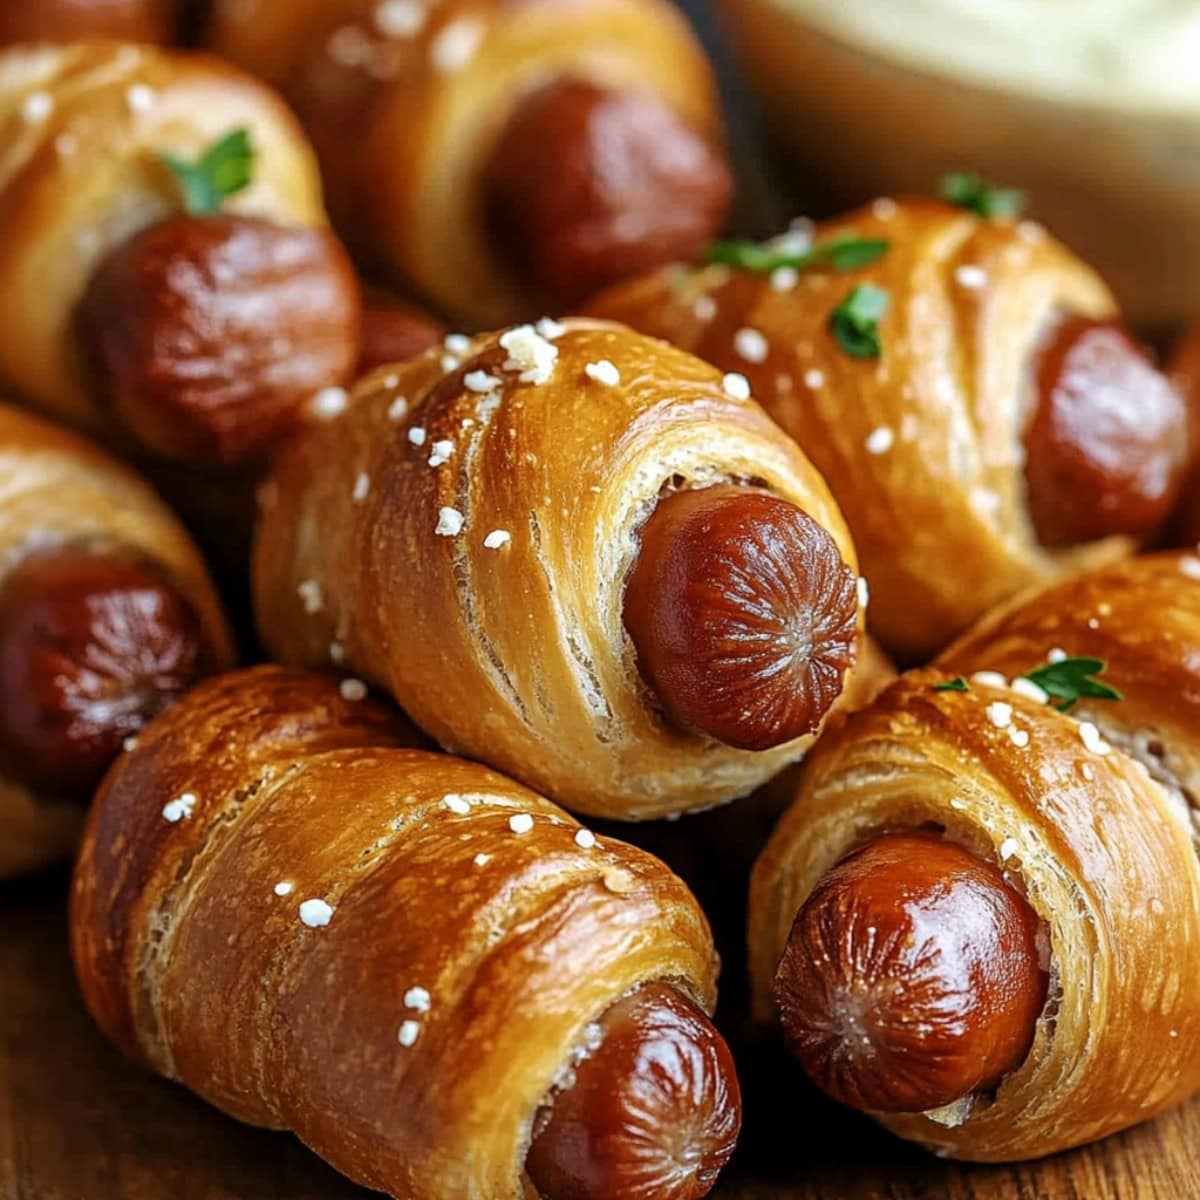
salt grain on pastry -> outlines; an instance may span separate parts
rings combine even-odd
[[[197,802],[196,794],[190,792],[186,792],[165,804],[162,810],[162,817],[170,823],[176,823],[193,815],[194,808]]]
[[[587,363],[584,368],[585,375],[590,379],[605,386],[614,387],[620,383],[621,377],[618,369],[612,362],[606,359]]]
[[[360,702],[368,696],[368,688],[362,680],[352,677],[340,681],[339,690],[341,697],[349,702]]]
[[[725,393],[734,399],[743,400],[749,400],[751,393],[750,383],[745,376],[739,373],[726,373],[723,377],[722,386]]]
[[[313,928],[324,927],[330,923],[334,909],[325,901],[318,898],[310,898],[301,903],[298,910],[300,919],[306,926]]]
[[[444,506],[439,509],[439,518],[434,530],[437,535],[451,537],[459,535],[464,527],[465,520],[461,512],[452,507]]]
[[[521,812],[510,817],[508,823],[510,830],[515,834],[522,835],[531,831],[534,824],[534,820],[532,816]]]
[[[758,330],[746,326],[736,331],[734,338],[734,348],[737,354],[746,361],[757,364],[765,361],[769,354],[769,345],[764,335]]]
[[[497,529],[489,532],[485,537],[483,541],[484,548],[494,550],[499,549],[511,541],[511,535],[508,530]]]

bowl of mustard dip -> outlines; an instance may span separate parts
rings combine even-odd
[[[947,170],[968,169],[1028,192],[1034,214],[1107,276],[1131,319],[1147,329],[1165,328],[1200,314],[1200,0],[719,0],[736,52],[781,144],[790,151],[800,177],[833,202],[851,204],[882,194],[928,193]]]

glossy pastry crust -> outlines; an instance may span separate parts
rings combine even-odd
[[[606,322],[567,321],[549,345],[558,356],[545,383],[524,382],[493,334],[448,352],[435,350],[406,366],[378,371],[360,384],[343,415],[290,444],[264,489],[254,564],[256,615],[263,639],[281,661],[315,666],[336,660],[390,691],[416,722],[449,749],[489,762],[577,811],[621,819],[646,819],[710,806],[745,794],[803,752],[812,738],[802,738],[761,753],[739,751],[668,725],[641,679],[621,614],[625,583],[638,551],[637,531],[663,489],[754,479],[800,507],[829,533],[852,571],[855,557],[839,513],[815,470],[756,404],[725,392],[720,373],[695,358]],[[615,386],[590,378],[586,367],[608,361],[618,374]]]
[[[502,254],[490,229],[484,198],[484,167],[517,105],[539,88],[565,75],[619,90],[650,94],[716,143],[721,137],[715,85],[705,56],[678,10],[663,0],[448,0],[418,14],[414,29],[376,0],[217,1],[209,38],[212,49],[285,89],[321,154],[332,209],[344,236],[443,311],[473,327],[491,327],[529,316],[536,301]]]
[[[0,223],[6,231],[0,250],[0,309],[11,316],[0,332],[0,372],[22,397],[56,417],[110,442],[118,439],[113,420],[91,390],[75,323],[77,307],[93,274],[107,256],[136,233],[181,210],[177,183],[156,158],[163,151],[192,159],[233,128],[247,127],[256,152],[253,184],[228,202],[228,211],[261,216],[286,225],[321,226],[325,220],[315,159],[295,120],[275,92],[213,57],[108,42],[61,46],[21,47],[0,53]]]
[[[1195,817],[1200,775],[1200,659],[1200,559],[1170,555],[1122,564],[1062,583],[988,622],[948,651],[936,669],[907,675],[822,741],[806,762],[794,799],[757,866],[752,881],[750,932],[757,1014],[771,1018],[771,980],[794,915],[819,879],[848,852],[882,831],[933,826],[1002,866],[1043,921],[1049,941],[1051,994],[1027,1060],[989,1096],[931,1114],[879,1117],[890,1130],[958,1159],[1001,1161],[1036,1157],[1106,1136],[1181,1101],[1200,1087],[1200,882]],[[998,671],[1012,677],[1043,664],[1056,649],[1107,660],[1102,679],[1124,693],[1123,701],[1080,703],[1069,717],[1006,689],[973,682],[967,692],[936,692],[933,686],[957,672]],[[1097,723],[1108,744],[1102,753],[1085,741],[1083,721]],[[996,720],[995,702],[1012,706],[1011,722]]]
[[[1064,313],[1107,318],[1116,312],[1113,298],[1096,274],[1035,224],[987,220],[937,202],[880,202],[815,229],[815,241],[851,235],[890,241],[890,249],[871,266],[849,273],[810,269],[788,287],[772,276],[719,266],[669,269],[609,290],[590,303],[589,311],[659,337],[750,379],[755,397],[801,445],[828,482],[852,531],[872,596],[871,627],[888,649],[907,661],[926,658],[993,606],[1027,587],[1051,581],[1065,569],[1106,561],[1129,551],[1127,540],[1115,538],[1057,554],[1039,546],[1025,504],[1022,431],[1035,400],[1033,363],[1041,338]],[[887,290],[890,308],[880,325],[883,354],[878,361],[855,359],[842,350],[828,330],[829,316],[854,286],[867,282]],[[767,348],[760,362],[757,345],[739,350],[740,330],[761,334]]]
[[[642,981],[669,979],[711,1010],[717,964],[706,922],[684,885],[651,856],[606,838],[585,849],[575,841],[580,826],[555,805],[481,766],[416,748],[420,736],[390,711],[367,699],[347,699],[334,678],[262,666],[205,683],[147,728],[137,750],[116,764],[98,798],[74,880],[71,925],[74,959],[91,1013],[125,1051],[242,1120],[291,1131],[352,1180],[409,1200],[537,1200],[522,1170],[537,1107],[597,1016]],[[305,899],[322,899],[332,911],[327,926],[309,927],[298,914]],[[185,816],[169,822],[163,808],[182,796],[195,797]],[[417,1020],[419,1034],[406,1046],[397,1035],[405,1020]],[[405,1007],[412,988],[428,991],[429,1006]],[[518,813],[532,817],[532,828],[520,834],[509,823]]]
[[[232,643],[213,588],[199,554],[179,523],[145,483],[83,440],[7,405],[0,404],[0,588],[30,555],[61,547],[99,550],[153,565],[188,600],[201,624],[215,670],[232,664]],[[28,870],[65,855],[78,836],[82,813],[78,804],[38,793],[0,771],[0,877]]]

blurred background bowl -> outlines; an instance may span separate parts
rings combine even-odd
[[[880,17],[872,24],[855,15],[856,0],[842,0],[839,17],[826,0],[720,0],[726,32],[777,143],[788,155],[792,185],[800,197],[820,210],[857,204],[877,195],[928,193],[947,170],[965,168],[1029,192],[1031,213],[1105,274],[1133,322],[1148,332],[1164,331],[1200,313],[1200,4],[1185,0],[1157,8],[1172,24],[1150,30],[1151,43],[1125,55],[1115,9],[1126,25],[1139,14],[1149,21],[1149,0],[1090,0],[1092,43],[1072,33],[1080,0],[1037,0],[1049,28],[1022,52],[1018,38],[967,36],[981,13],[999,24],[1012,15],[998,0],[943,0],[931,6],[912,0],[865,6]],[[902,10],[957,9],[964,25],[947,40],[931,25],[924,45],[920,23],[899,33]]]

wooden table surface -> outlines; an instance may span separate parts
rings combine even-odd
[[[65,948],[64,877],[0,886],[0,1200],[367,1200],[370,1194],[347,1183],[290,1137],[241,1127],[174,1086],[149,1077],[120,1058],[93,1029],[76,993]],[[780,1089],[780,1055],[770,1048],[751,1052],[741,1060],[748,1093],[746,1132],[738,1158],[715,1195],[718,1200],[1138,1200],[1197,1200],[1200,1196],[1200,1103],[1094,1147],[1039,1164],[1007,1168],[966,1168],[944,1163],[891,1139],[869,1124],[820,1101],[788,1075]]]

